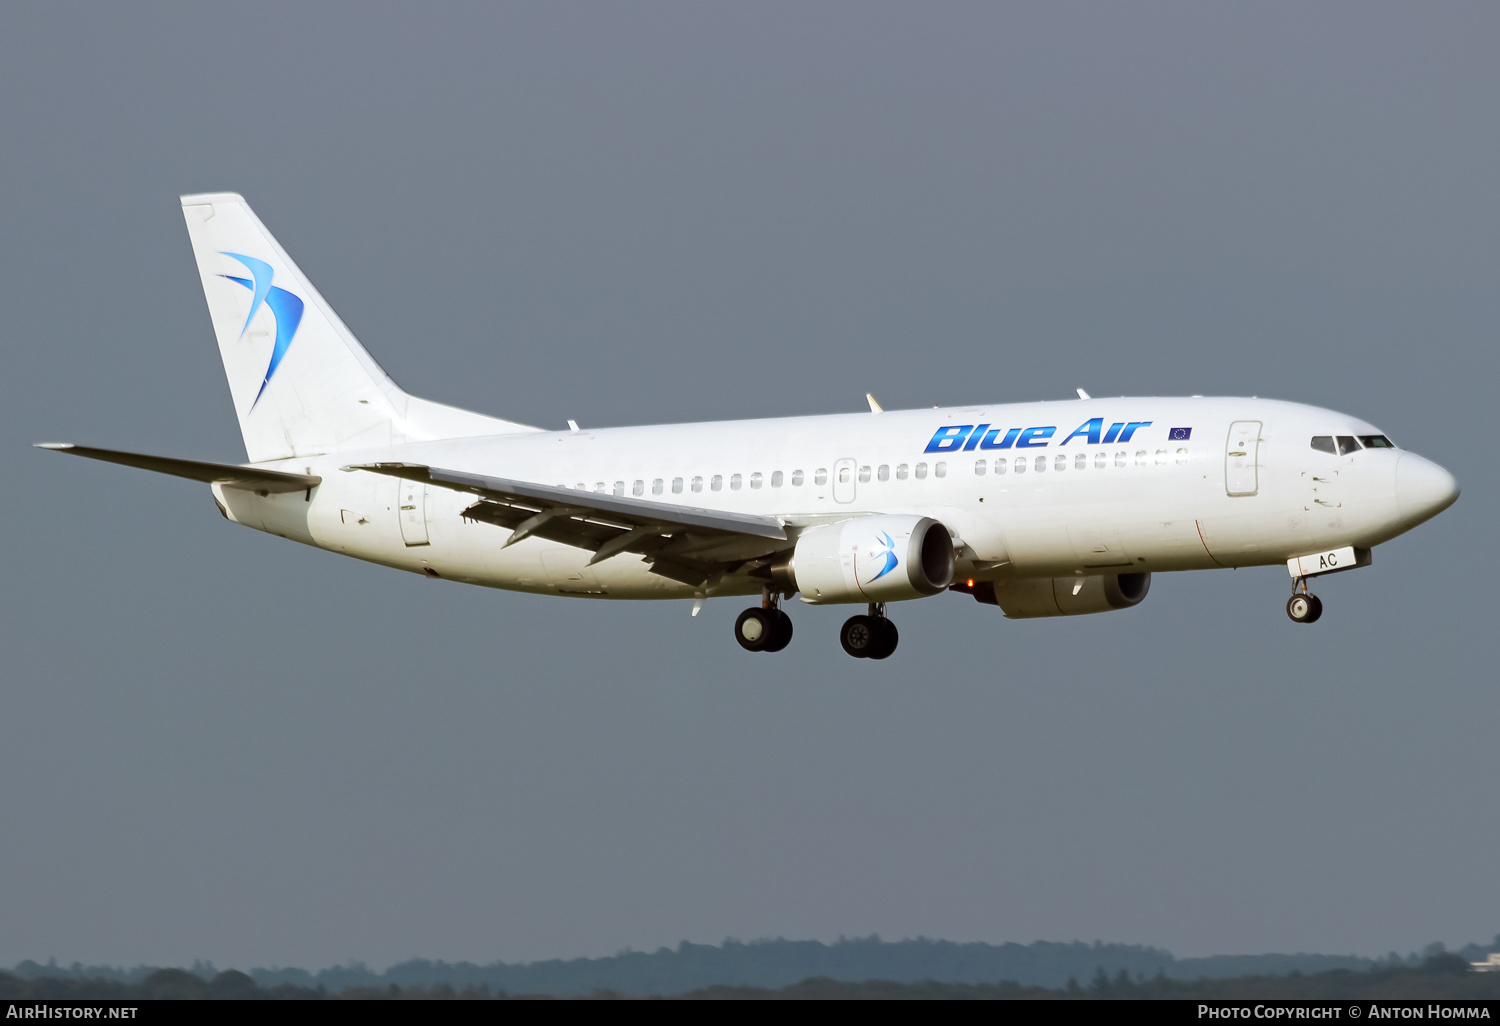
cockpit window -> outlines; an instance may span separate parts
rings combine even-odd
[[[1363,446],[1368,449],[1391,448],[1396,448],[1392,442],[1385,435],[1358,436]]]
[[[1315,450],[1331,454],[1337,454],[1334,441],[1333,436],[1313,436],[1311,440],[1311,447]]]
[[[1354,436],[1337,436],[1338,450],[1340,455],[1345,455],[1359,450],[1360,446]]]

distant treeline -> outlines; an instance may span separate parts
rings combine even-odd
[[[1500,973],[1473,973],[1464,957],[1445,953],[1432,956],[1415,967],[1383,961],[1364,971],[1338,969],[1312,974],[1238,976],[1218,979],[1176,980],[1161,974],[1151,978],[1133,977],[1123,969],[1112,977],[1100,968],[1086,986],[1071,978],[1061,989],[1029,986],[1011,981],[988,983],[870,980],[852,983],[818,976],[781,988],[714,986],[665,997],[708,999],[886,999],[909,1000],[1041,999],[1052,1000],[1115,999],[1243,1000],[1272,999],[1335,1000],[1500,1000]],[[159,969],[134,982],[96,978],[22,977],[0,972],[0,1000],[323,999],[361,1000],[440,999],[517,999],[555,996],[543,993],[512,993],[481,986],[455,987],[446,983],[427,986],[355,986],[337,992],[283,983],[263,988],[245,973],[229,970],[208,979],[182,969]],[[581,997],[604,999],[636,997],[616,991],[597,990]]]
[[[602,992],[631,996],[676,995],[722,987],[773,991],[814,981],[887,981],[891,984],[960,984],[993,986],[1001,980],[1018,987],[1061,991],[1070,986],[1087,988],[1099,980],[1186,981],[1324,975],[1336,970],[1368,977],[1373,972],[1415,971],[1444,950],[1433,944],[1422,954],[1390,955],[1383,959],[1308,954],[1225,956],[1180,959],[1157,947],[1093,942],[1014,944],[959,943],[922,939],[888,942],[874,937],[833,942],[772,940],[747,943],[728,941],[719,946],[684,943],[650,952],[624,951],[612,957],[485,965],[412,960],[377,973],[358,963],[311,972],[301,969],[259,969],[221,974],[210,963],[195,963],[190,969],[120,968],[23,962],[11,970],[9,988],[42,979],[106,984],[229,988],[251,986],[261,993],[279,989],[302,996],[446,987],[454,993],[586,995]],[[1453,956],[1454,962],[1480,961],[1488,949],[1470,944]]]

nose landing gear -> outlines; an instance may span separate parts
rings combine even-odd
[[[1294,623],[1309,624],[1317,621],[1322,615],[1323,607],[1320,599],[1308,591],[1306,577],[1300,577],[1294,583],[1294,591],[1286,606],[1287,615]]]
[[[778,652],[788,646],[793,634],[792,619],[780,609],[780,596],[768,593],[761,607],[747,609],[737,618],[734,629],[736,641],[748,652]]]
[[[885,659],[894,652],[899,641],[899,633],[893,623],[884,615],[884,603],[870,603],[868,615],[856,615],[845,622],[840,631],[840,643],[846,653],[855,658]]]

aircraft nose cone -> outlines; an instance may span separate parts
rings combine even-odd
[[[1444,510],[1455,502],[1461,492],[1453,475],[1441,466],[1413,453],[1403,453],[1398,462],[1396,472],[1396,499],[1402,517],[1413,522],[1425,520]]]

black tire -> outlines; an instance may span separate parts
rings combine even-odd
[[[768,652],[778,652],[786,648],[793,636],[793,624],[789,615],[778,609],[765,610],[772,615],[772,628],[762,650]]]
[[[878,636],[875,644],[869,654],[869,658],[878,660],[887,658],[894,653],[899,642],[899,633],[894,623],[887,618],[875,618],[875,623],[878,629]]]
[[[867,658],[880,638],[880,631],[875,618],[864,615],[856,615],[846,621],[840,631],[840,643],[846,653],[855,658]]]
[[[756,652],[765,650],[774,633],[775,623],[768,610],[752,607],[742,612],[736,620],[734,631],[736,641],[747,651]]]
[[[1294,622],[1302,624],[1309,624],[1317,621],[1322,613],[1322,603],[1315,595],[1299,593],[1294,595],[1288,600],[1286,608],[1287,614]]]

